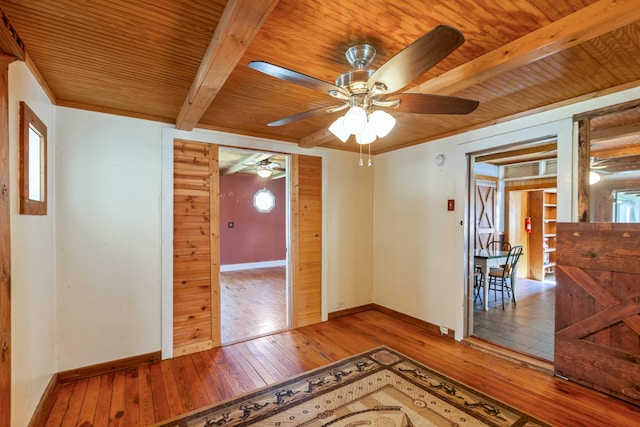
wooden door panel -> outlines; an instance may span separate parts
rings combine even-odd
[[[486,249],[489,242],[495,239],[495,211],[496,183],[491,181],[479,180],[475,180],[475,236],[475,249]]]
[[[300,327],[322,321],[321,312],[322,226],[322,158],[302,155],[292,155],[291,167],[292,181],[291,208],[291,252],[292,260],[291,264],[292,298],[292,327]]]
[[[555,355],[555,369],[558,374],[580,383],[602,390],[636,404],[640,404],[640,288],[640,224],[563,224],[558,224]]]
[[[174,187],[173,284],[173,331],[174,355],[180,355],[211,348],[220,345],[219,268],[219,220],[217,203],[219,199],[217,164],[218,149],[217,145],[177,140],[174,143]]]

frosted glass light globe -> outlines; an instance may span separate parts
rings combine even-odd
[[[351,107],[344,117],[344,129],[351,134],[357,135],[364,129],[367,123],[367,115],[364,109],[360,107],[355,106]]]

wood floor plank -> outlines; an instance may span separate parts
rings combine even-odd
[[[268,370],[271,374],[275,381],[279,381],[287,378],[277,367],[279,363],[277,360],[269,360],[269,358],[263,354],[261,350],[261,346],[254,340],[247,343],[248,348],[251,353],[254,354],[259,363]]]
[[[553,425],[564,426],[635,426],[640,416],[640,408],[619,400],[542,372],[442,336],[434,334],[420,327],[374,310],[370,310],[293,330],[194,354],[189,357],[162,361],[138,367],[138,390],[146,377],[151,393],[139,391],[141,403],[145,394],[152,397],[155,422],[177,416],[196,406],[228,398],[285,378],[285,372],[302,372],[382,345],[386,345],[446,375]],[[78,421],[82,427],[108,426],[112,395],[119,386],[114,373],[88,379]],[[69,408],[78,406],[73,395],[74,382],[60,388],[46,425],[59,426]],[[140,425],[147,425],[149,416],[140,415]],[[198,387],[205,398],[197,400]],[[180,389],[188,390],[183,396]],[[182,371],[178,376],[173,371]],[[188,386],[184,381],[193,381]],[[92,418],[94,423],[85,423]],[[125,380],[125,391],[129,380]]]
[[[171,418],[171,413],[168,402],[167,389],[164,382],[162,368],[163,362],[149,364],[148,367],[150,375],[151,387],[151,396],[153,400],[153,406],[154,418],[156,422],[162,420]]]
[[[121,370],[114,373],[112,391],[111,406],[109,412],[109,425],[118,426],[124,426],[123,417],[125,416],[126,404],[125,388],[126,384],[126,371]]]
[[[271,384],[277,381],[276,377],[272,374],[268,367],[266,367],[262,364],[260,360],[251,350],[249,342],[242,342],[244,343],[239,343],[234,346],[244,357],[247,361],[254,369],[258,373],[262,379],[266,384]]]
[[[144,364],[138,368],[138,395],[139,417],[139,424],[144,426],[152,424],[155,422],[153,398],[151,373],[149,364]]]
[[[58,426],[62,425],[63,420],[67,411],[67,408],[73,392],[74,387],[74,383],[67,383],[62,385],[58,392],[56,396],[56,405],[52,409],[48,417],[47,421],[46,426]]]
[[[258,351],[262,353],[263,357],[267,360],[276,361],[273,365],[278,371],[283,378],[288,378],[300,372],[294,367],[289,366],[288,359],[282,357],[278,351],[269,342],[267,336],[259,339],[254,340],[253,343]]]
[[[254,389],[250,379],[234,362],[234,358],[227,356],[227,351],[225,347],[221,347],[209,351],[215,361],[218,371],[223,374],[230,392],[230,395],[233,396],[245,393]]]
[[[100,376],[101,381],[100,383],[100,387],[97,399],[95,414],[94,415],[93,426],[105,426],[109,425],[109,416],[111,404],[114,376],[113,372],[105,375]]]
[[[125,370],[125,410],[121,425],[141,425],[140,418],[140,407],[139,384],[138,384],[141,367],[131,368]]]
[[[77,426],[92,426],[95,416],[96,409],[100,388],[101,380],[101,376],[95,376],[87,379],[87,386],[79,415],[77,421]]]
[[[203,385],[195,370],[194,364],[191,355],[177,357],[173,359],[173,369],[181,400],[186,411],[191,411],[206,405],[208,402],[206,398]]]
[[[252,383],[252,388],[257,389],[263,387],[267,384],[262,378],[257,371],[249,362],[237,348],[233,346],[228,346],[230,347],[226,347],[227,354],[234,359],[235,363],[239,365],[244,373],[248,376]]]
[[[228,384],[224,374],[220,371],[216,362],[214,359],[212,350],[208,350],[199,353],[208,371],[207,374],[214,385],[218,396],[219,396],[219,400],[224,400],[234,395],[231,388]]]
[[[86,393],[88,384],[88,380],[81,380],[75,383],[69,402],[67,409],[61,424],[63,426],[73,427],[78,425],[78,421]]]
[[[163,381],[166,392],[166,399],[168,403],[169,414],[169,418],[175,417],[186,412],[180,394],[174,373],[172,360],[165,360],[161,362],[160,361]]]
[[[204,351],[199,353],[194,353],[193,356],[194,365],[202,383],[209,402],[211,403],[223,400],[221,389],[219,385],[219,381],[216,381],[216,376],[209,371],[209,365],[211,362],[209,358],[204,359],[203,355]]]

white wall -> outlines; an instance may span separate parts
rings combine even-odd
[[[378,165],[359,167],[357,155],[327,149],[325,173],[327,180],[324,188],[325,202],[323,216],[326,220],[326,230],[323,234],[323,255],[327,268],[326,276],[327,291],[325,298],[327,313],[372,303],[373,261],[373,170]]]
[[[456,176],[464,174],[464,170],[455,166],[455,145],[433,142],[375,157],[374,177],[374,302],[402,313],[439,325],[444,325],[451,328],[455,325],[454,292],[459,283],[462,272],[455,264],[458,257],[456,241],[461,231],[458,214],[463,208],[464,200],[456,199],[456,211],[447,211],[447,200],[456,198],[455,188]],[[446,154],[447,160],[443,166],[436,166],[433,160],[437,154]]]
[[[55,124],[55,109],[26,67],[23,62],[13,62],[9,68],[9,110],[11,218],[11,256],[12,278],[11,288],[12,322],[12,419],[11,426],[26,426],[55,369],[55,273],[54,230],[56,189],[55,184],[55,160],[56,147]],[[46,216],[19,215],[19,104],[23,100],[46,125],[48,137],[48,208]]]
[[[57,315],[58,371],[66,370],[156,351],[160,349],[161,241],[160,228],[161,174],[161,123],[65,108],[57,108],[57,153],[56,157],[57,183],[57,280],[58,284]]]
[[[558,136],[558,220],[571,221],[575,216],[577,186],[573,178],[577,169],[575,141],[572,120],[573,114],[640,98],[640,87],[627,91],[595,99],[570,106],[416,146],[410,147],[376,156],[374,172],[374,302],[433,324],[455,329],[457,339],[464,338],[466,297],[465,268],[470,249],[464,242],[469,233],[467,218],[467,154],[551,135]],[[442,167],[435,166],[432,158],[441,153],[447,154],[448,162]],[[456,212],[446,212],[447,199],[456,199]]]

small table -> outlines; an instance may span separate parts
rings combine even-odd
[[[474,265],[480,266],[482,269],[484,277],[483,286],[483,309],[488,312],[488,277],[490,268],[494,267],[498,267],[505,262],[509,252],[507,251],[490,251],[486,249],[474,250]],[[512,283],[512,292],[515,292],[515,274],[511,277]]]

